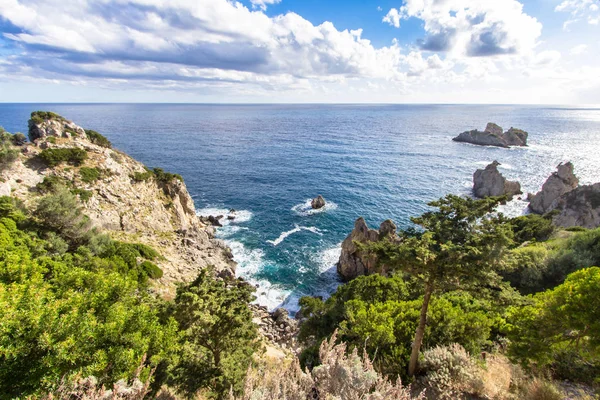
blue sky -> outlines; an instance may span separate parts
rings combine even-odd
[[[320,0],[129,0],[0,0],[0,102],[327,102],[600,104],[600,0],[396,0],[390,1]]]

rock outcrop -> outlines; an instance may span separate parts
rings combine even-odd
[[[570,162],[563,164],[562,163],[557,166],[557,171],[550,176],[542,186],[542,190],[535,195],[530,194],[528,198],[530,202],[529,206],[532,211],[539,214],[544,214],[551,211],[557,207],[559,198],[563,195],[577,188],[579,182],[578,178],[574,175],[574,165]]]
[[[522,193],[520,183],[515,181],[509,181],[498,171],[497,167],[501,164],[494,160],[491,164],[487,165],[485,169],[478,169],[473,176],[473,190],[476,197],[483,198],[493,196],[502,196],[507,195],[511,200],[513,196]]]
[[[320,195],[319,195],[311,201],[311,207],[314,209],[318,209],[323,208],[326,204],[325,199]]]
[[[362,275],[367,275],[376,272],[385,272],[378,269],[383,266],[378,266],[378,260],[376,256],[365,254],[358,249],[355,242],[362,243],[376,242],[385,238],[392,240],[397,240],[396,231],[396,226],[391,220],[387,220],[381,223],[379,230],[369,229],[364,219],[360,217],[355,222],[353,230],[343,242],[341,254],[337,266],[337,271],[344,281],[348,281]]]
[[[596,183],[591,185],[580,186],[562,195],[556,203],[556,209],[559,213],[553,217],[553,223],[558,226],[565,227],[581,226],[587,228],[595,228],[600,226],[600,183]]]
[[[299,353],[301,349],[297,339],[299,327],[297,321],[289,317],[287,310],[279,308],[270,313],[265,306],[251,305],[254,316],[253,322],[258,326],[260,332],[267,340],[283,349]]]
[[[504,133],[502,128],[496,124],[490,122],[487,124],[486,129],[482,132],[478,130],[474,130],[463,132],[452,140],[459,142],[464,142],[478,145],[489,146],[503,147],[507,148],[511,146],[527,146],[528,133],[522,130],[514,128],[511,128]]]
[[[94,226],[103,230],[115,239],[130,242],[139,242],[152,246],[164,256],[164,260],[157,262],[165,275],[154,283],[158,292],[168,296],[174,294],[175,282],[193,280],[200,270],[214,264],[217,273],[233,274],[236,264],[232,260],[231,250],[222,242],[213,238],[214,228],[197,217],[193,201],[184,183],[176,178],[166,181],[159,180],[140,163],[122,152],[92,143],[82,128],[59,116],[50,116],[49,119],[32,118],[29,123],[30,129],[29,135],[35,142],[23,145],[22,152],[14,163],[0,174],[4,182],[2,188],[26,203],[34,203],[41,194],[35,187],[47,176],[57,176],[73,188],[86,193],[87,200],[82,202],[85,214],[89,216]],[[63,164],[53,167],[46,166],[37,156],[45,148],[78,148],[86,151],[87,157],[82,166],[74,166]],[[95,168],[99,173],[99,179],[93,182],[84,182],[80,173],[80,167]]]

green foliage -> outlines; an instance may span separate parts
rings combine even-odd
[[[93,192],[91,191],[86,190],[82,189],[72,189],[71,192],[72,194],[80,196],[79,197],[79,199],[83,202],[87,202],[93,196]]]
[[[39,156],[48,166],[53,167],[65,162],[69,163],[73,165],[78,166],[82,164],[87,158],[87,153],[84,149],[76,148],[53,148],[51,149],[45,149],[40,152]]]
[[[0,218],[8,218],[18,223],[23,221],[26,218],[21,205],[17,201],[17,200],[8,196],[0,196]]]
[[[516,243],[521,244],[525,242],[534,241],[539,242],[548,240],[555,230],[555,228],[552,223],[552,219],[547,216],[542,216],[535,214],[529,214],[529,215],[513,218],[509,221],[513,228],[514,238]]]
[[[317,362],[316,353],[318,343],[339,328],[339,338],[348,344],[349,348],[365,349],[374,360],[377,370],[392,377],[400,375],[405,377],[413,339],[422,304],[421,293],[411,294],[410,285],[398,276],[387,278],[376,274],[357,278],[342,286],[325,302],[316,298],[305,297],[300,300],[301,316],[307,318],[301,323],[299,339],[310,346],[301,358],[304,364],[310,366]],[[479,352],[488,342],[492,328],[499,318],[499,311],[488,301],[476,299],[467,292],[449,292],[431,301],[423,344],[426,348],[455,343],[459,343],[472,352]]]
[[[135,172],[129,176],[131,179],[136,182],[144,182],[149,180],[153,178],[154,175],[153,175],[152,171],[148,170],[144,171],[146,172]]]
[[[538,292],[555,287],[563,282],[568,274],[592,266],[600,265],[600,228],[572,233],[568,238],[558,238],[549,241],[515,249],[512,253],[512,270],[504,275],[521,293],[528,294]]]
[[[31,113],[31,119],[35,124],[39,124],[42,123],[47,120],[53,119],[61,121],[65,121],[65,118],[57,114],[52,112],[42,111],[35,111]]]
[[[160,168],[155,168],[151,170],[145,166],[145,172],[136,172],[130,175],[130,178],[136,182],[142,182],[147,181],[153,178],[160,183],[167,183],[171,182],[176,179],[182,181],[183,179],[180,174],[175,174],[167,172]]]
[[[3,218],[0,223],[0,328],[0,398],[22,398],[41,395],[46,391],[55,389],[63,377],[69,380],[77,376],[95,375],[101,384],[111,385],[115,381],[133,376],[143,357],[148,355],[143,374],[147,375],[151,367],[167,360],[177,346],[177,325],[171,318],[159,318],[154,303],[135,281],[119,273],[103,268],[103,259],[90,257],[85,264],[77,254],[55,252],[52,258],[47,256],[44,249],[56,246],[18,229],[11,219]]]
[[[86,135],[89,140],[93,143],[106,148],[111,148],[112,146],[111,142],[104,136],[97,132],[93,130],[85,130]]]
[[[147,276],[151,279],[158,279],[162,278],[163,274],[163,271],[155,264],[151,262],[146,260],[147,261],[143,261],[140,265],[141,270],[145,272]]]
[[[172,373],[172,383],[185,393],[191,397],[200,389],[208,389],[212,397],[224,399],[228,394],[231,387],[236,394],[241,392],[246,372],[252,361],[252,356],[259,348],[257,329],[252,322],[252,313],[247,304],[254,299],[252,286],[240,280],[218,280],[212,277],[213,271],[203,270],[195,281],[178,289],[174,307],[174,315],[182,332],[183,341],[178,362],[174,367]]]
[[[25,144],[27,140],[26,136],[22,133],[18,132],[17,133],[13,135],[12,140],[14,145],[19,146],[21,146]]]
[[[586,371],[593,370],[598,373],[600,365],[600,309],[594,305],[600,304],[600,268],[592,267],[575,272],[568,276],[564,283],[551,290],[537,294],[531,298],[531,304],[521,307],[512,307],[508,317],[507,333],[511,342],[510,353],[525,365],[549,366],[558,361],[564,371],[565,362],[569,365],[588,364]],[[600,378],[600,374],[586,377],[591,380]],[[585,378],[579,375],[579,379]]]
[[[17,159],[19,154],[19,150],[13,147],[14,141],[14,136],[6,132],[2,128],[2,132],[0,132],[0,171],[1,171],[7,168]]]
[[[84,215],[77,199],[70,191],[63,187],[58,187],[55,192],[47,195],[40,200],[34,212],[34,215],[42,227],[58,234],[68,242],[75,246],[79,245],[84,243],[91,228],[91,224],[88,217]]]
[[[88,183],[92,183],[98,180],[101,174],[100,170],[98,168],[82,167],[79,170],[80,177],[83,182]]]
[[[46,141],[52,144],[56,144],[57,142],[56,137],[52,136],[47,136],[46,139]]]

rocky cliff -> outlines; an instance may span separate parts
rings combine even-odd
[[[80,194],[85,213],[89,216],[95,226],[107,232],[112,237],[119,240],[140,242],[154,247],[166,258],[158,263],[165,275],[157,282],[157,290],[167,295],[173,292],[175,282],[193,280],[199,271],[209,265],[213,265],[219,273],[233,274],[235,267],[230,251],[224,243],[213,238],[214,228],[202,222],[196,215],[193,201],[183,181],[177,175],[165,173],[161,170],[150,171],[144,165],[123,153],[111,148],[110,142],[94,131],[87,131],[70,121],[52,113],[34,113],[29,123],[29,137],[34,142],[23,145],[21,154],[12,165],[1,173],[3,183],[0,189],[3,194],[9,193],[27,203],[35,203],[42,193],[35,187],[49,177],[56,177]],[[51,167],[39,157],[43,149],[81,149],[86,153],[85,160],[79,165],[70,165],[64,162]]]
[[[570,162],[563,164],[562,163],[557,166],[557,171],[550,176],[543,185],[541,191],[534,195],[530,194],[528,198],[530,202],[529,206],[532,211],[539,214],[544,214],[556,208],[558,200],[562,195],[571,191],[577,187],[580,182],[574,173],[574,165]]]
[[[346,281],[350,280],[362,275],[367,275],[379,270],[383,266],[378,266],[378,260],[376,256],[365,254],[358,249],[355,243],[364,243],[375,242],[387,238],[394,240],[396,239],[396,226],[391,220],[387,220],[381,223],[379,230],[369,229],[363,217],[361,217],[355,221],[354,228],[347,238],[343,241],[341,254],[337,266],[338,274]]]
[[[489,146],[503,147],[507,148],[511,146],[527,146],[528,133],[520,129],[512,128],[505,132],[504,133],[502,128],[496,124],[489,122],[484,131],[474,130],[463,132],[452,140],[459,142],[464,142],[478,145]]]
[[[595,184],[582,186],[576,188],[561,196],[556,203],[556,210],[559,212],[553,218],[553,223],[558,226],[567,227],[579,226],[587,228],[595,228],[600,226],[600,182]]]
[[[494,160],[491,164],[487,165],[485,169],[479,169],[474,173],[473,178],[474,185],[473,190],[476,197],[483,198],[493,196],[501,196],[506,195],[510,198],[517,194],[521,194],[521,187],[519,182],[507,180],[498,170],[497,167],[501,164]]]

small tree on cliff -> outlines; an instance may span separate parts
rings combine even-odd
[[[410,220],[421,227],[423,231],[415,235],[405,235],[400,242],[382,241],[362,247],[367,250],[378,254],[381,261],[393,269],[403,271],[419,278],[424,283],[424,294],[419,321],[412,347],[408,373],[414,375],[426,327],[427,313],[431,298],[436,292],[454,289],[481,291],[499,286],[501,279],[497,272],[505,267],[507,250],[512,241],[512,233],[503,216],[491,216],[490,214],[503,198],[490,198],[478,200],[449,195],[428,205],[438,208]]]

